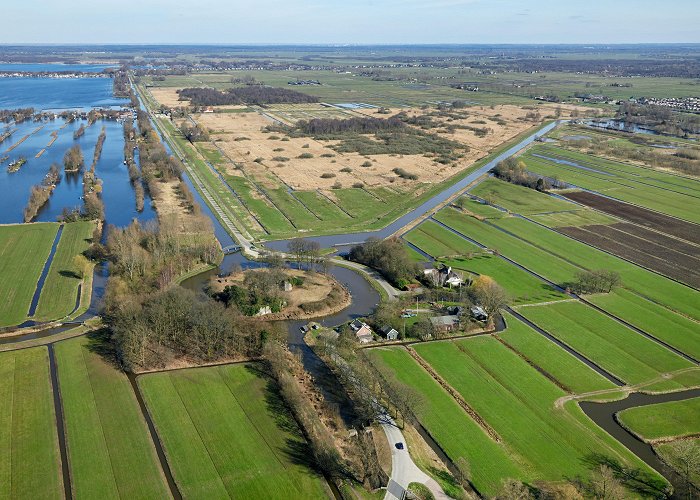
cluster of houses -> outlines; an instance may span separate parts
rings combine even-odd
[[[666,98],[647,97],[649,98],[630,99],[630,101],[645,105],[650,105],[666,107],[687,112],[700,113],[700,97]]]
[[[445,332],[450,332],[458,330],[460,326],[460,318],[468,311],[463,306],[449,306],[446,310],[447,314],[439,316],[429,317],[431,322],[436,331]],[[349,326],[359,343],[364,344],[371,343],[374,339],[374,333],[371,327],[363,321],[356,319],[351,322]],[[387,325],[379,329],[378,334],[387,341],[393,341],[398,340],[399,332],[391,326]],[[488,315],[481,306],[473,306],[469,309],[468,313],[471,317],[479,321],[487,321]]]

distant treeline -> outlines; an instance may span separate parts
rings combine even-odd
[[[293,137],[310,136],[323,140],[340,140],[340,143],[330,146],[338,152],[356,152],[363,155],[394,154],[415,155],[430,153],[435,156],[437,162],[447,164],[457,160],[468,147],[463,144],[406,125],[401,116],[397,116],[385,119],[371,117],[342,119],[314,119],[307,121],[300,121],[293,127],[275,125],[265,128],[270,132],[283,132]],[[374,138],[366,137],[374,133]]]
[[[340,119],[327,119],[315,118],[308,121],[299,120],[293,130],[303,135],[316,136],[338,136],[351,133],[362,134],[370,134],[387,131],[391,131],[404,128],[406,126],[403,121],[394,117],[386,119],[374,118],[370,117],[366,118],[358,118]]]
[[[700,133],[700,115],[678,112],[662,106],[648,105],[641,105],[627,102],[623,102],[620,106],[616,118],[629,123],[641,125],[652,129],[660,133],[665,134],[682,136],[688,134],[696,134]]]
[[[0,122],[4,122],[7,123],[11,121],[15,121],[16,123],[20,123],[32,117],[35,111],[34,108],[20,108],[22,109],[8,110],[0,110]]]
[[[320,100],[316,97],[289,89],[263,86],[247,86],[239,88],[233,88],[223,91],[210,88],[186,88],[178,91],[180,98],[190,100],[193,105],[205,106],[246,104],[261,105],[285,103],[314,103]]]

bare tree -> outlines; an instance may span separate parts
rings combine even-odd
[[[693,477],[700,475],[700,444],[691,440],[678,440],[669,445],[670,451],[666,456],[669,463],[674,469],[676,469],[683,479],[686,487],[686,498],[693,498]]]

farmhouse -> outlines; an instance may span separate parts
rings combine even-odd
[[[437,331],[446,332],[457,330],[459,327],[459,320],[457,316],[451,315],[444,316],[431,317],[430,320],[433,326]]]
[[[387,340],[397,340],[398,338],[398,331],[391,327],[391,326],[388,325],[383,327],[380,330],[381,335]]]
[[[442,265],[439,269],[424,269],[424,275],[436,286],[461,286],[463,282],[462,277],[453,271],[451,267]]]
[[[359,320],[355,320],[350,323],[351,330],[355,333],[357,340],[361,343],[368,343],[373,340],[373,336],[371,328],[365,323]]]

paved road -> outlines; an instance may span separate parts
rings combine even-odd
[[[444,500],[451,499],[444,492],[437,482],[424,473],[413,461],[410,456],[406,442],[401,431],[390,416],[385,414],[379,420],[383,430],[391,447],[392,453],[392,472],[387,489],[385,500],[402,500],[404,493],[409,484],[414,482],[421,483],[428,487],[437,500]],[[396,448],[395,443],[404,443],[404,449],[400,450]]]
[[[386,292],[391,300],[397,299],[403,292],[395,288],[377,271],[365,265],[351,261],[346,260],[338,257],[335,257],[330,260],[343,266],[350,268],[370,277],[380,285]]]

